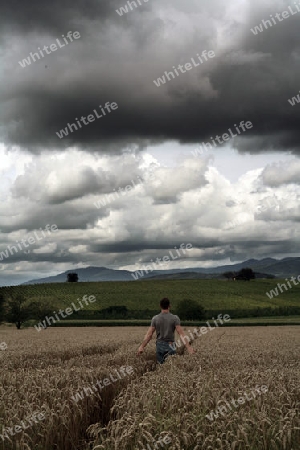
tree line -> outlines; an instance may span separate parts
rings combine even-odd
[[[39,301],[29,302],[24,296],[19,293],[15,292],[13,288],[9,288],[5,298],[2,292],[0,295],[0,322],[6,322],[15,324],[17,329],[20,330],[23,324],[31,320],[35,320],[41,322],[48,316],[52,314],[54,309],[60,308],[57,305],[51,304],[47,301]],[[205,310],[198,302],[190,299],[185,299],[178,303],[175,312],[182,320],[201,320],[205,318]],[[125,305],[113,305],[98,311],[87,311],[92,313],[92,316],[97,316],[101,315],[101,320],[118,319],[128,319],[130,312]]]

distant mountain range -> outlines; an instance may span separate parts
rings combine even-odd
[[[252,259],[239,263],[231,265],[225,265],[212,268],[195,268],[149,271],[147,275],[141,268],[136,279],[197,279],[222,278],[223,273],[229,271],[238,271],[245,267],[249,267],[256,273],[257,277],[264,277],[273,276],[277,278],[283,278],[300,275],[300,257],[290,257],[279,260],[272,258],[267,258],[260,260]],[[65,282],[67,278],[68,273],[76,272],[79,278],[79,282],[116,281],[134,281],[133,275],[137,275],[137,271],[133,272],[125,270],[119,270],[109,269],[105,267],[92,267],[72,269],[57,275],[28,281],[22,284],[35,284],[50,283]]]

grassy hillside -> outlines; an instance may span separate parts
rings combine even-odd
[[[98,310],[114,305],[123,305],[132,310],[157,310],[159,301],[163,297],[169,297],[172,303],[173,311],[176,311],[176,304],[183,299],[194,299],[200,303],[208,310],[221,310],[225,312],[229,310],[249,309],[286,306],[300,306],[300,283],[270,300],[265,293],[275,288],[278,282],[282,283],[286,280],[272,280],[261,279],[248,282],[239,281],[233,282],[214,280],[162,280],[127,282],[93,282],[71,283],[55,283],[39,285],[18,286],[13,288],[21,293],[31,301],[36,300],[50,300],[56,307],[65,308],[85,295],[96,295],[97,301],[89,305],[85,309]],[[0,287],[0,294],[6,292],[12,288]]]

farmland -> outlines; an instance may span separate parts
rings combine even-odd
[[[300,283],[277,296],[271,299],[265,294],[276,286],[278,282],[282,283],[286,280],[276,280],[258,279],[250,282],[231,282],[216,280],[160,280],[129,282],[52,283],[39,285],[26,285],[13,288],[31,301],[49,301],[56,307],[63,308],[67,307],[78,298],[82,298],[85,295],[95,295],[97,300],[84,309],[89,310],[99,310],[114,305],[124,305],[130,310],[157,310],[159,300],[163,297],[167,297],[171,299],[173,310],[176,311],[176,306],[180,300],[191,298],[202,304],[206,310],[220,310],[224,312],[230,310],[248,310],[258,308],[274,308],[282,306],[293,306],[300,307]],[[0,292],[5,294],[10,288],[1,287]]]
[[[1,364],[0,381],[0,422],[4,439],[0,438],[0,450],[86,450],[91,449],[118,450],[131,450],[154,449],[155,442],[169,442],[159,447],[168,450],[298,450],[300,439],[300,362],[299,358],[300,328],[295,326],[280,327],[217,328],[193,341],[196,354],[188,355],[180,348],[177,356],[170,357],[163,366],[156,366],[154,341],[150,343],[142,356],[136,356],[136,350],[147,328],[50,328],[39,333],[32,329],[18,331],[7,327],[0,327],[0,343],[5,341],[7,348],[0,351]],[[37,413],[43,413],[43,420],[32,420],[31,426],[23,427]],[[128,367],[132,368],[130,374],[122,375]],[[99,381],[103,382],[101,389],[96,386]],[[102,380],[115,379],[106,383]]]

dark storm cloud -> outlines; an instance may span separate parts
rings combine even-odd
[[[254,153],[263,150],[283,150],[299,151],[299,132],[300,105],[292,107],[287,100],[299,92],[300,47],[298,37],[300,14],[290,18],[255,37],[249,30],[270,14],[285,9],[254,6],[243,25],[229,18],[221,19],[225,6],[217,1],[210,6],[193,2],[188,6],[180,2],[168,2],[162,5],[154,0],[121,17],[114,10],[126,3],[97,1],[84,2],[34,2],[27,4],[17,1],[5,5],[1,20],[20,33],[19,50],[13,56],[7,44],[4,74],[7,90],[2,103],[6,107],[1,116],[6,131],[1,131],[7,144],[17,144],[38,153],[43,146],[62,148],[73,146],[103,151],[117,152],[128,143],[159,142],[172,139],[185,143],[208,141],[210,136],[221,135],[240,121],[252,121],[254,128],[235,141],[237,150]],[[62,33],[76,29],[81,32],[81,39],[25,68],[19,66],[17,62],[35,51],[39,45],[54,42],[50,37],[45,42],[45,33],[58,39]],[[179,64],[184,64],[204,49],[215,51],[217,57],[157,88],[152,81]],[[118,103],[119,109],[61,139],[55,133],[75,122],[75,117],[86,116],[108,101]],[[232,36],[230,44],[219,50],[216,39],[218,24],[222,27],[227,20]],[[177,13],[167,21],[162,19],[160,12],[171,5]],[[180,34],[180,19],[192,22],[184,35]],[[211,28],[207,27],[207,16],[211,17]],[[32,30],[36,34],[24,39]]]
[[[54,0],[50,1],[46,0],[32,0],[28,3],[21,0],[13,0],[9,2],[4,2],[1,6],[1,12],[0,19],[1,29],[10,32],[11,30],[23,33],[42,32],[47,31],[51,33],[58,33],[62,32],[68,28],[80,27],[85,21],[96,22],[103,24],[107,18],[116,16],[115,8],[118,8],[120,3],[118,0],[62,0]]]

